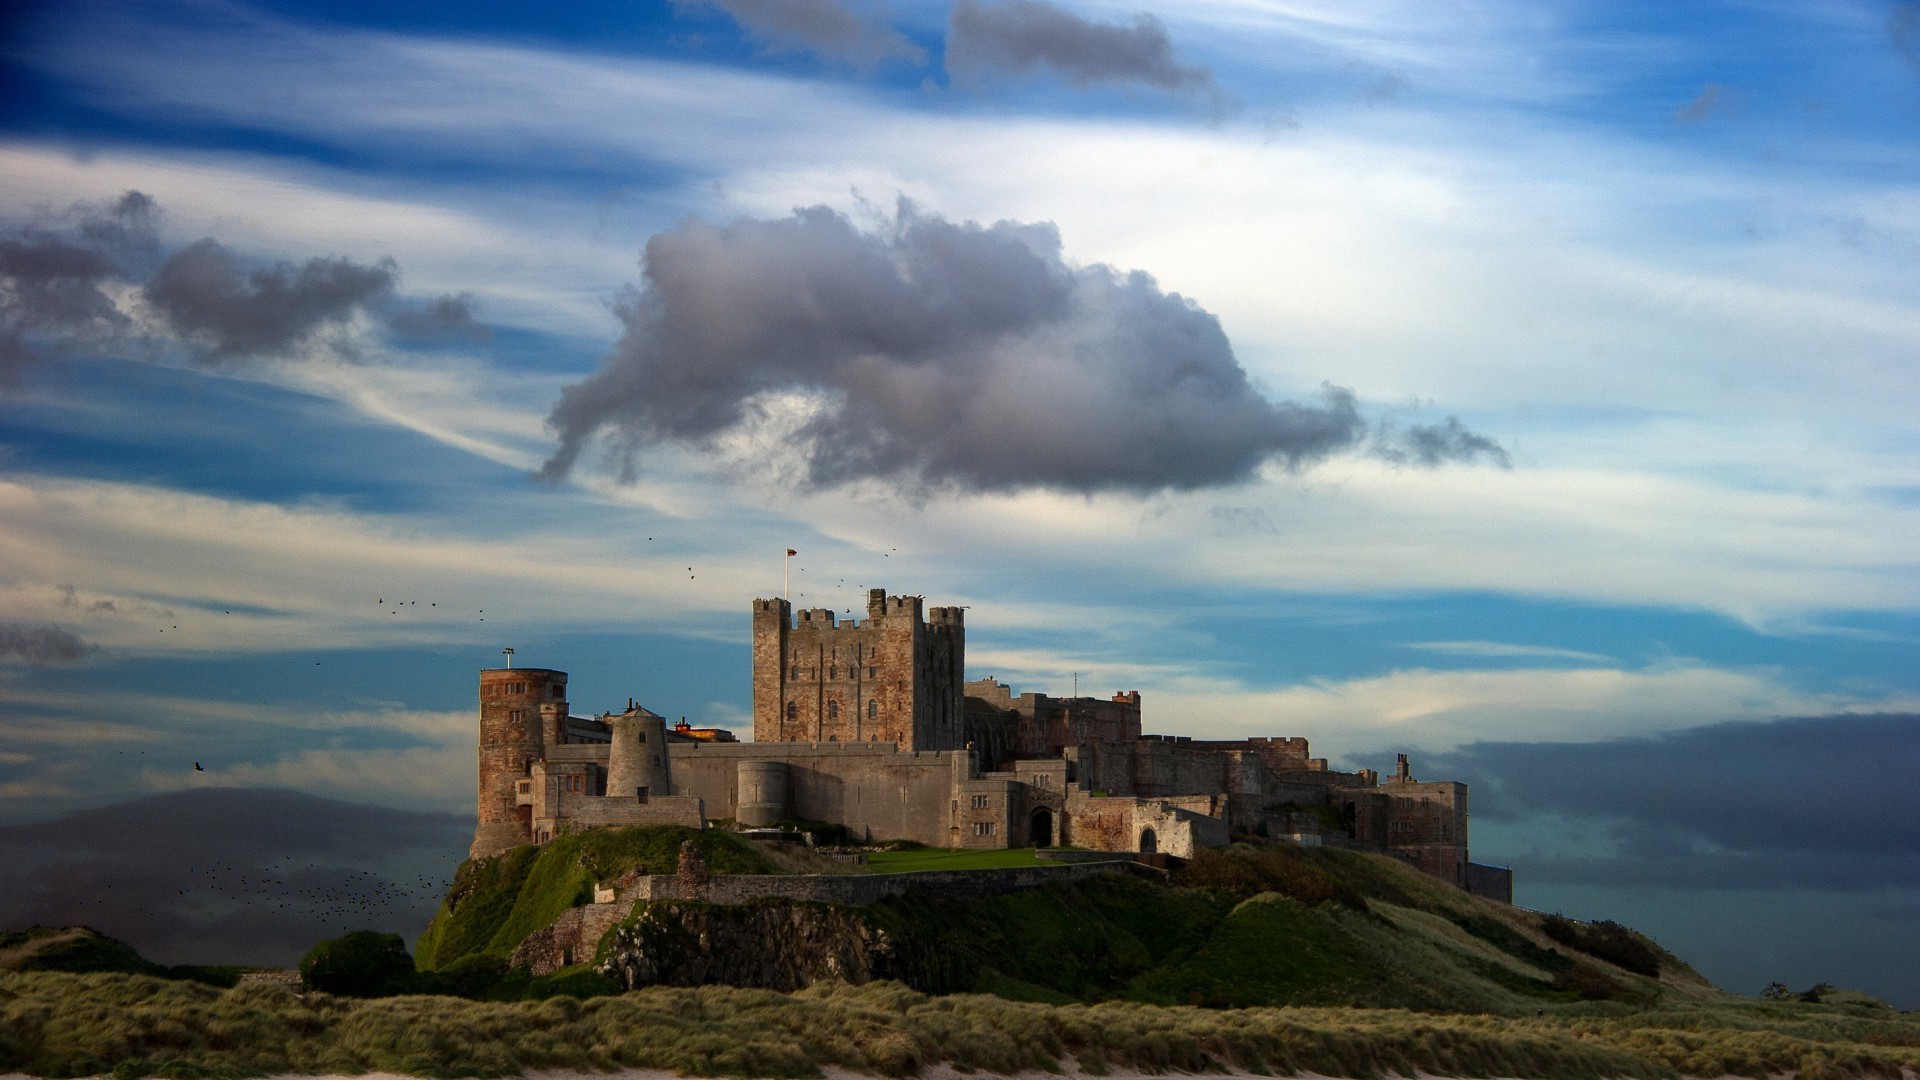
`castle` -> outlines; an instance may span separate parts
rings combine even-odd
[[[1213,741],[1141,733],[1141,694],[1121,692],[1108,699],[1019,694],[992,678],[966,681],[963,611],[872,589],[865,619],[841,621],[827,608],[793,612],[786,599],[753,601],[753,742],[739,742],[723,731],[675,725],[630,700],[625,711],[588,718],[571,716],[562,670],[510,668],[481,671],[478,824],[470,854],[487,857],[573,829],[610,825],[679,824],[699,828],[724,819],[752,829],[791,819],[836,823],[862,839],[911,840],[940,848],[998,848],[1066,844],[1098,850],[1187,856],[1244,834],[1359,847],[1395,854],[1434,876],[1482,895],[1511,900],[1511,872],[1469,862],[1467,785],[1413,779],[1405,754],[1384,782],[1375,771],[1336,772],[1298,737]]]

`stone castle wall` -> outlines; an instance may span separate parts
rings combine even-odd
[[[857,838],[906,839],[933,846],[954,846],[954,790],[957,779],[967,775],[969,757],[964,751],[900,751],[890,743],[719,743],[675,746],[671,755],[674,794],[701,798],[715,816],[731,816],[740,804],[741,763],[775,761],[787,765],[787,817],[844,824]]]
[[[1141,734],[1141,695],[1133,690],[1103,698],[1018,694],[992,678],[965,682],[963,611],[873,589],[864,619],[840,621],[830,609],[794,612],[784,599],[753,601],[754,743],[668,739],[663,719],[630,701],[622,717],[569,720],[563,671],[502,668],[481,673],[479,817],[473,854],[494,854],[577,827],[669,822],[697,827],[714,818],[760,827],[791,818],[840,824],[861,840],[907,839],[939,848],[1002,848],[1055,842],[1131,853],[1148,837],[1159,854],[1187,855],[1240,833],[1312,836],[1395,852],[1436,876],[1463,886],[1468,880],[1466,786],[1416,782],[1404,757],[1384,784],[1373,771],[1334,772],[1299,738],[1208,740]]]

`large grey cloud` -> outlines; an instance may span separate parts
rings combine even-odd
[[[85,659],[98,648],[55,626],[29,626],[11,623],[0,623],[0,663],[17,662],[38,666],[73,664]]]
[[[362,317],[382,330],[408,336],[463,334],[478,331],[467,296],[451,296],[421,303],[398,296],[398,271],[390,259],[367,265],[336,257],[261,264],[207,237],[169,254],[157,238],[155,201],[133,190],[109,207],[77,206],[64,213],[0,234],[0,383],[18,384],[30,365],[71,350],[129,343],[182,350],[192,361],[226,367],[253,359],[292,355],[330,329],[339,329]],[[137,293],[152,317],[142,323],[129,299]],[[347,356],[352,351],[338,342],[335,352]]]
[[[83,923],[128,942],[158,961],[291,966],[312,944],[350,929],[372,929],[402,934],[410,943],[431,917],[472,834],[471,816],[403,811],[274,790],[213,789],[144,797],[43,822],[0,828],[0,929]]]
[[[1139,84],[1176,92],[1213,91],[1214,83],[1208,68],[1179,64],[1165,26],[1151,14],[1138,14],[1130,25],[1093,22],[1042,0],[957,0],[951,12],[944,63],[950,76],[963,84],[1006,71],[1023,75],[1044,68],[1078,86]]]
[[[1544,817],[1575,821],[1600,830],[1612,848],[1603,853],[1544,850],[1525,859],[1525,872],[1535,880],[1598,885],[1646,884],[1693,888],[1817,888],[1849,890],[1920,886],[1920,717],[1912,714],[1842,715],[1718,724],[1650,737],[1583,743],[1477,743],[1431,759],[1426,771],[1469,781],[1476,816],[1520,823]]]
[[[390,299],[397,279],[391,259],[367,267],[343,258],[315,258],[297,266],[288,262],[249,270],[240,257],[211,238],[202,239],[172,255],[142,290],[147,301],[168,320],[175,331],[210,361],[224,364],[244,357],[282,354],[306,341],[322,329],[343,324],[360,311]]]
[[[870,15],[853,10],[835,0],[672,0],[674,8],[685,10],[715,8],[725,12],[765,48],[776,51],[810,51],[827,58],[866,67],[884,60],[898,59],[917,64],[925,62],[925,51]]]
[[[542,475],[562,478],[597,434],[607,435],[615,457],[630,470],[639,452],[667,443],[699,448],[767,419],[770,395],[802,394],[813,409],[788,432],[778,452],[817,486],[874,478],[899,484],[995,491],[1042,487],[1077,491],[1189,489],[1243,480],[1270,459],[1297,467],[1363,444],[1369,430],[1350,391],[1328,386],[1316,401],[1274,403],[1252,388],[1216,317],[1142,273],[1067,264],[1052,225],[953,223],[903,203],[894,221],[869,231],[821,206],[779,220],[742,219],[720,227],[694,220],[652,237],[645,248],[645,288],[630,292],[616,308],[627,329],[594,376],[565,389],[549,419],[561,442]],[[1444,439],[1429,447],[1435,456],[1452,451]]]
[[[0,383],[17,383],[29,366],[45,358],[43,349],[99,344],[126,334],[133,324],[106,289],[139,268],[159,247],[154,231],[155,205],[149,196],[132,190],[110,207],[77,206],[59,217],[0,235]]]

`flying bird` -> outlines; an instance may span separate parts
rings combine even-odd
[[[200,772],[204,772],[205,770],[200,762],[196,761],[194,764],[195,771]]]

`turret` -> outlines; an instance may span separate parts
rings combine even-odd
[[[665,719],[636,704],[622,714],[605,717],[612,733],[606,789],[608,798],[645,800],[650,795],[664,796],[672,794]]]

